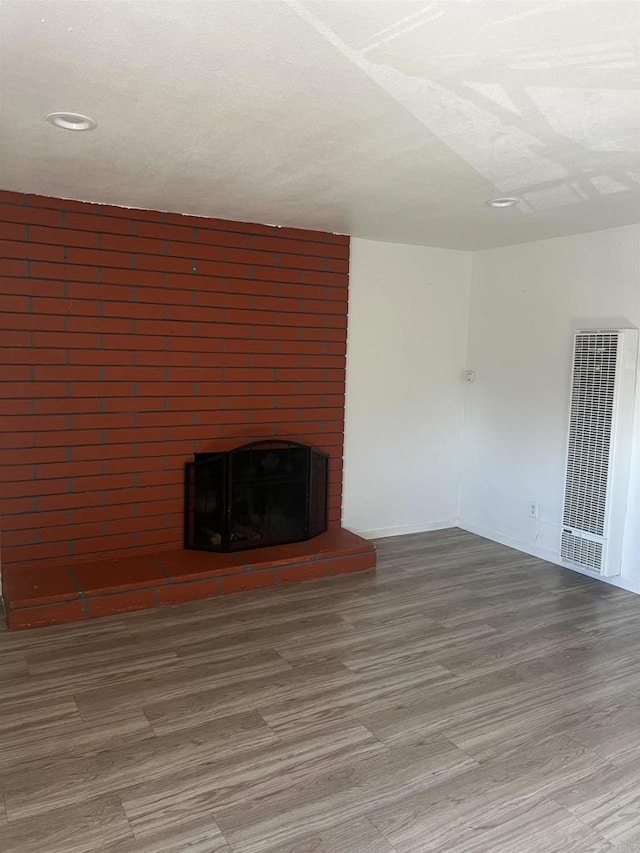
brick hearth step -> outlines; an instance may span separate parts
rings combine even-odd
[[[58,624],[268,587],[375,568],[376,552],[372,543],[342,528],[336,528],[304,542],[234,553],[210,553],[186,550],[162,551],[149,554],[74,564],[38,567],[6,567],[3,573],[3,596],[8,626],[13,630]]]

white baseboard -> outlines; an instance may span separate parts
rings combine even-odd
[[[604,582],[633,593],[640,594],[640,586],[621,576],[601,577],[585,570],[562,563],[558,553],[552,549],[518,541],[507,536],[497,531],[485,528],[471,522],[466,522],[459,519],[456,526],[466,531],[541,559],[559,566],[564,569],[575,572],[599,581]]]
[[[366,539],[373,539],[405,535],[415,533],[426,532],[457,527],[456,519],[449,519],[432,522],[421,522],[375,529],[363,530],[358,529],[347,526],[352,531]]]
[[[487,528],[472,522],[468,522],[458,519],[457,526],[461,529],[498,543],[518,550],[535,557],[560,565],[559,556],[553,549],[530,544],[519,541],[503,534],[498,531]]]

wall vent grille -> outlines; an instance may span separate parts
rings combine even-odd
[[[567,471],[563,521],[563,525],[597,535],[604,535],[609,464],[614,403],[618,341],[618,333],[576,334],[572,383]]]
[[[574,343],[565,487],[560,548],[561,560],[576,566],[605,575],[619,574],[622,556],[622,541],[628,489],[638,336],[637,330],[619,330],[576,331]]]
[[[580,566],[600,573],[603,561],[603,543],[582,537],[564,529],[562,533],[562,541],[561,546],[563,559]]]

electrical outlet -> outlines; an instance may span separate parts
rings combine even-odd
[[[537,519],[538,517],[538,504],[533,501],[529,503],[529,507],[528,514],[530,518]]]

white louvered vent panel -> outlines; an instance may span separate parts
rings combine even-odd
[[[618,333],[585,333],[576,336],[572,387],[566,485],[563,522],[565,526],[598,535],[604,535],[609,462],[615,389]]]
[[[561,559],[569,564],[605,575],[619,574],[621,570],[623,537],[629,481],[638,340],[637,329],[583,331],[575,333],[570,405],[565,488],[560,549]]]
[[[565,530],[562,534],[562,557],[568,561],[589,569],[600,572],[603,560],[603,547],[602,543],[589,539],[578,536]]]

